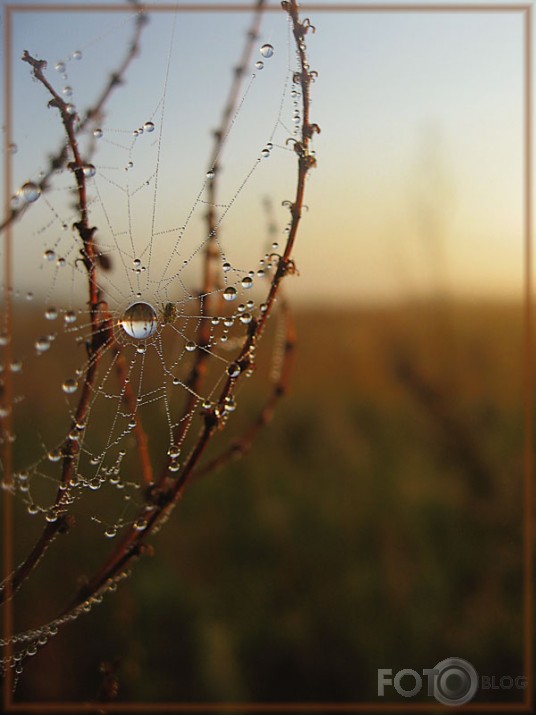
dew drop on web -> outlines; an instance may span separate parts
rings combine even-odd
[[[140,340],[149,338],[156,332],[158,325],[156,310],[148,303],[141,301],[131,304],[125,311],[120,322],[122,328],[129,337]]]
[[[266,58],[268,58],[272,57],[274,53],[274,49],[272,45],[267,43],[261,46],[260,51],[261,55]]]
[[[224,299],[228,301],[232,301],[236,299],[237,295],[237,291],[234,287],[230,286],[224,290],[223,295]]]
[[[94,177],[96,173],[96,169],[94,165],[89,163],[84,165],[83,166],[82,168],[84,176],[89,177]]]

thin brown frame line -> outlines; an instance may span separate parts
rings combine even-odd
[[[527,675],[527,686],[523,703],[470,703],[456,708],[461,712],[531,712],[533,685],[531,678],[533,658],[532,636],[533,606],[532,574],[533,568],[533,536],[532,431],[533,418],[532,377],[532,279],[531,272],[532,250],[532,66],[532,5],[475,4],[377,4],[344,5],[306,4],[300,6],[301,11],[333,12],[522,12],[524,16],[524,68],[525,76],[524,99],[524,141],[525,145],[524,184],[525,291],[524,322],[525,355],[524,360],[525,398],[524,504],[523,585],[525,642],[524,647],[524,670]],[[11,699],[11,672],[8,668],[4,691],[5,712],[92,712],[96,707],[105,712],[305,712],[397,712],[444,711],[452,708],[436,703],[385,703],[381,702],[345,703],[158,703],[94,703],[30,702],[14,703]],[[11,47],[11,12],[123,12],[135,14],[131,8],[119,5],[85,4],[17,5],[5,4],[5,52]],[[162,3],[142,8],[148,12],[249,12],[254,6],[236,4],[224,5],[204,4],[179,6]],[[12,564],[13,539],[12,520],[12,494],[8,489],[5,493],[4,514],[4,546],[5,566]],[[9,51],[4,64],[5,142],[10,141],[11,53]],[[12,635],[12,600],[7,600],[3,623],[6,634]],[[11,156],[6,152],[4,167],[6,179],[11,175]],[[266,6],[264,11],[281,11],[280,4]],[[11,240],[11,224],[6,229],[8,253]],[[6,181],[6,202],[9,198],[10,182]],[[10,277],[12,267],[10,263],[6,268],[6,278]],[[8,295],[10,282],[6,280]]]
[[[533,598],[533,513],[534,491],[532,478],[533,470],[533,446],[532,442],[534,398],[533,357],[534,350],[532,302],[533,298],[532,281],[532,245],[531,241],[533,225],[532,204],[533,189],[532,172],[532,64],[533,60],[532,53],[532,6],[528,6],[524,14],[524,38],[525,44],[524,65],[525,77],[524,98],[525,102],[524,131],[525,156],[524,169],[524,186],[525,190],[524,203],[525,247],[525,324],[524,328],[525,350],[524,380],[525,384],[525,416],[524,495],[523,515],[524,523],[524,579],[523,602],[525,637],[524,654],[524,670],[527,675],[527,687],[525,693],[525,701],[528,706],[532,704],[534,688],[532,676],[533,670]]]
[[[124,12],[135,14],[141,11],[148,13],[173,12],[248,12],[255,9],[255,5],[243,4],[225,4],[219,5],[208,3],[173,5],[169,3],[157,3],[153,5],[141,6],[139,10],[119,5],[93,4],[89,3],[83,4],[59,3],[47,5],[30,4],[20,5],[9,4],[5,6],[22,13],[31,12]],[[321,4],[308,3],[300,5],[301,12],[455,12],[522,12],[528,10],[531,6],[527,4],[514,4],[510,5],[502,3],[481,5],[463,3],[457,4],[433,3],[416,3],[408,5],[388,3],[354,5],[336,4]],[[263,12],[281,12],[281,4],[273,4],[264,6]]]
[[[55,713],[84,712],[93,713],[97,710],[103,712],[145,713],[147,706],[151,708],[150,713],[170,713],[197,712],[201,713],[218,712],[264,713],[281,712],[289,713],[294,712],[316,713],[339,712],[343,713],[358,712],[376,712],[380,713],[395,712],[452,712],[452,706],[441,704],[435,701],[431,703],[420,701],[411,705],[404,702],[390,703],[373,702],[353,703],[301,703],[285,702],[263,703],[252,702],[226,703],[109,703],[102,702],[68,703],[22,703],[14,705],[8,712],[46,712]],[[456,712],[500,712],[532,712],[531,708],[523,703],[502,703],[470,703],[456,707]]]
[[[12,483],[12,445],[6,434],[12,430],[12,417],[11,412],[4,422],[4,444],[1,449],[4,462],[4,479],[7,483],[8,489],[4,491],[3,515],[4,519],[4,542],[3,546],[4,574],[7,579],[5,609],[2,620],[2,631],[7,636],[11,637],[14,616],[11,584],[8,577],[13,570],[13,498],[9,488]],[[12,175],[12,160],[8,145],[11,141],[12,133],[11,97],[12,93],[12,73],[11,60],[12,54],[11,11],[6,7],[4,34],[5,59],[4,64],[4,124],[5,128],[4,143],[4,210],[6,217],[9,213],[10,207]],[[12,284],[12,227],[11,222],[7,225],[4,240],[4,299],[5,329],[10,337],[12,334],[12,294],[10,289]],[[5,394],[6,404],[11,408],[13,401],[12,376],[11,369],[12,354],[11,339],[9,339],[4,355]],[[2,695],[4,706],[9,705],[13,686],[13,673],[9,667],[5,674],[5,683]],[[9,658],[13,652],[13,644],[8,642],[2,650]]]

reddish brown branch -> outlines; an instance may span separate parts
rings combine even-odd
[[[61,515],[56,522],[47,524],[38,540],[24,561],[2,585],[0,588],[0,603],[2,603],[11,597],[20,587],[36,566],[58,534],[65,534],[74,523],[73,519],[66,515]]]
[[[86,111],[84,117],[78,124],[75,129],[76,134],[82,133],[90,123],[95,121],[103,116],[105,106],[113,91],[124,82],[124,76],[130,64],[139,53],[141,33],[148,19],[145,13],[140,9],[136,18],[134,32],[126,53],[115,71],[110,74],[107,82],[93,106]],[[49,167],[37,185],[43,194],[48,190],[50,179],[54,172],[66,165],[69,152],[69,145],[64,144],[49,160]],[[33,204],[25,204],[20,207],[12,209],[10,214],[0,223],[0,233],[9,225],[20,219]]]
[[[76,115],[70,111],[70,107],[55,90],[43,73],[47,62],[34,58],[25,50],[22,59],[32,67],[34,76],[47,90],[52,97],[48,105],[58,109],[67,137],[68,145],[73,156],[73,160],[69,165],[76,179],[78,192],[80,220],[75,224],[82,242],[81,255],[88,277],[91,336],[87,343],[88,363],[73,421],[72,430],[85,423],[96,377],[98,365],[103,352],[108,348],[113,337],[110,327],[105,320],[99,321],[99,294],[96,279],[97,253],[93,239],[95,228],[89,226],[86,181],[84,165],[77,142],[75,128]],[[8,580],[9,588],[4,588],[0,594],[0,604],[4,599],[6,594],[19,587],[29,575],[58,533],[65,528],[67,522],[64,512],[64,487],[69,485],[75,472],[80,448],[79,441],[66,437],[61,448],[62,458],[62,474],[55,500],[56,520],[47,524],[38,540],[28,556]]]
[[[279,401],[286,395],[290,381],[295,350],[296,339],[295,326],[291,311],[285,300],[282,305],[285,333],[281,365],[277,370],[277,377],[273,384],[272,389],[257,417],[248,429],[238,438],[234,440],[228,448],[205,465],[196,470],[192,475],[192,479],[199,478],[223,467],[230,462],[243,456],[249,452],[259,433],[272,419]]]
[[[280,257],[272,281],[267,301],[267,307],[260,317],[249,324],[247,337],[236,361],[242,370],[237,377],[229,377],[222,388],[216,405],[204,411],[204,422],[195,444],[181,470],[179,477],[168,487],[164,476],[155,488],[148,492],[149,501],[140,512],[145,522],[145,529],[137,530],[133,527],[127,531],[119,544],[104,565],[88,584],[78,594],[65,612],[69,612],[103,589],[109,581],[117,576],[132,560],[140,555],[145,547],[143,543],[180,498],[211,438],[219,427],[227,398],[231,396],[238,382],[252,364],[251,350],[261,336],[267,320],[272,310],[282,278],[294,271],[291,255],[302,212],[306,174],[317,163],[310,152],[310,141],[314,132],[319,130],[318,126],[309,122],[309,91],[312,75],[309,70],[303,40],[310,26],[309,21],[300,24],[296,0],[281,3],[291,18],[294,36],[297,44],[300,69],[296,77],[302,87],[302,116],[301,141],[296,143],[295,149],[298,156],[298,179],[295,199],[291,211],[291,225],[284,252]],[[198,365],[193,374],[194,379],[201,379],[203,372]]]
[[[127,367],[125,357],[118,344],[114,341],[113,351],[115,358],[115,365],[119,383],[123,392],[123,398],[129,412],[133,415],[135,420],[134,435],[140,461],[140,467],[143,483],[148,486],[153,482],[153,470],[149,452],[148,442],[148,438],[143,426],[136,404],[136,397],[128,380]]]

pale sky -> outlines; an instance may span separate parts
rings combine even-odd
[[[307,38],[310,64],[320,74],[312,89],[311,117],[323,130],[314,143],[319,165],[309,176],[304,217],[294,256],[301,275],[288,283],[295,300],[326,302],[395,299],[437,291],[473,297],[521,297],[523,272],[523,25],[521,13],[477,12],[454,13],[316,12],[311,7],[305,13],[318,30]],[[106,221],[148,259],[148,235],[154,234],[151,262],[152,276],[166,270],[176,226],[183,225],[203,184],[210,147],[210,130],[216,126],[249,21],[249,13],[179,13],[173,31],[173,13],[154,15],[144,33],[141,55],[130,68],[125,86],[112,97],[95,161],[97,198],[92,219],[108,242]],[[132,14],[15,12],[13,24],[13,139],[19,148],[13,159],[15,186],[36,177],[62,135],[55,110],[46,110],[46,92],[30,78],[29,67],[18,60],[24,48],[49,62],[49,75],[57,87],[73,86],[72,102],[83,111],[122,55],[132,29]],[[223,219],[221,236],[231,262],[244,271],[257,268],[266,244],[266,219],[261,208],[264,196],[271,194],[282,245],[288,212],[280,202],[292,198],[296,172],[292,154],[283,145],[293,128],[291,100],[284,100],[281,124],[276,125],[288,67],[288,30],[284,13],[267,13],[258,43],[270,42],[275,51],[251,84],[222,158],[221,202],[229,203],[268,140],[276,146],[254,172]],[[68,214],[64,178],[54,191],[31,208],[23,230],[19,228],[16,277],[21,288],[50,284],[52,274],[42,258],[44,249],[56,240],[64,253],[69,245],[59,227]],[[182,240],[180,260],[190,256],[202,238],[201,209]],[[130,155],[131,131],[152,118],[156,132],[140,137]],[[128,291],[126,269],[119,267],[114,279],[118,301]],[[67,81],[53,68],[57,60],[67,60]],[[71,291],[72,270],[57,278]],[[151,183],[128,202],[126,196],[147,181]],[[171,62],[167,86],[163,84],[170,50]],[[130,156],[135,162],[127,177],[124,169]],[[82,50],[82,60],[69,59],[75,50]],[[132,258],[130,245],[125,244],[124,255]],[[154,173],[159,144],[158,173]]]

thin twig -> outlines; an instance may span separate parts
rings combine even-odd
[[[230,462],[243,456],[249,452],[259,433],[272,419],[278,403],[287,392],[293,365],[296,341],[295,325],[288,302],[284,300],[281,304],[283,315],[285,334],[280,366],[276,368],[277,376],[273,383],[272,389],[257,417],[244,434],[234,440],[229,447],[206,464],[197,469],[192,475],[192,479],[196,479],[222,468]]]
[[[208,207],[206,215],[207,239],[204,253],[202,285],[199,295],[199,313],[209,317],[215,312],[213,304],[216,299],[215,293],[221,273],[221,268],[219,264],[220,254],[217,237],[217,221],[214,207],[217,203],[217,193],[218,181],[221,169],[219,162],[225,140],[227,137],[238,100],[245,72],[258,36],[265,0],[257,0],[255,12],[247,37],[239,64],[234,69],[234,75],[219,128],[213,132],[214,142],[208,165],[208,172],[212,177],[207,180],[207,201]],[[206,374],[207,362],[210,353],[207,349],[210,342],[210,323],[208,319],[201,319],[198,326],[196,340],[198,348],[193,365],[186,383],[189,390],[183,410],[183,419],[179,420],[179,425],[175,431],[174,438],[175,444],[181,443],[191,422],[185,418],[195,409],[197,402],[196,394],[200,393],[201,385]],[[168,473],[169,460],[160,477],[159,485],[163,485]]]
[[[88,363],[73,421],[72,428],[76,429],[85,422],[95,381],[100,358],[109,345],[111,333],[104,322],[99,320],[99,292],[96,279],[96,272],[98,256],[93,238],[96,229],[89,225],[85,168],[78,146],[75,129],[76,114],[70,112],[70,107],[55,90],[43,73],[47,62],[34,58],[26,50],[21,59],[32,67],[34,76],[47,90],[52,97],[48,106],[58,108],[67,137],[68,144],[74,160],[68,164],[76,179],[77,184],[80,220],[74,224],[82,242],[81,256],[88,275],[89,309],[90,314],[91,336],[86,345],[88,356]],[[0,603],[28,577],[56,535],[66,528],[66,518],[61,518],[65,495],[65,487],[69,485],[73,477],[80,448],[79,441],[66,437],[61,448],[62,458],[62,473],[55,500],[56,520],[48,523],[29,555],[8,580],[8,587],[4,586],[0,592]]]
[[[116,70],[112,72],[93,106],[86,111],[84,117],[77,125],[75,129],[76,135],[84,132],[88,125],[103,116],[105,107],[113,91],[123,83],[125,74],[133,59],[139,54],[141,33],[148,20],[143,9],[139,9],[136,18],[134,32],[126,54],[119,64]],[[42,194],[48,190],[51,176],[66,164],[69,152],[69,144],[64,144],[49,160],[49,166],[41,180],[36,183]],[[33,204],[26,203],[17,208],[13,208],[10,213],[0,224],[0,234],[9,225],[20,219]],[[139,7],[138,3],[134,3],[135,7]]]
[[[90,581],[82,588],[65,611],[64,615],[91,599],[128,566],[133,559],[139,557],[147,547],[143,542],[169,513],[180,498],[212,437],[220,425],[226,401],[232,394],[239,380],[253,364],[252,350],[261,336],[276,299],[281,280],[295,270],[291,255],[301,217],[307,172],[317,163],[310,151],[310,143],[313,133],[320,131],[317,125],[309,123],[310,84],[314,75],[309,69],[305,49],[304,39],[311,26],[308,20],[300,24],[296,0],[282,2],[283,9],[287,11],[291,19],[300,69],[295,75],[295,81],[301,85],[302,109],[301,141],[295,143],[295,150],[298,157],[298,177],[295,199],[291,207],[291,225],[284,252],[279,258],[269,292],[265,310],[258,319],[249,323],[247,337],[236,361],[241,369],[237,377],[228,377],[221,391],[216,405],[204,411],[203,417],[204,423],[194,445],[177,479],[168,488],[161,481],[155,489],[148,490],[148,500],[139,514],[144,521],[144,528],[138,529],[131,527],[125,534],[118,545],[104,565]]]

